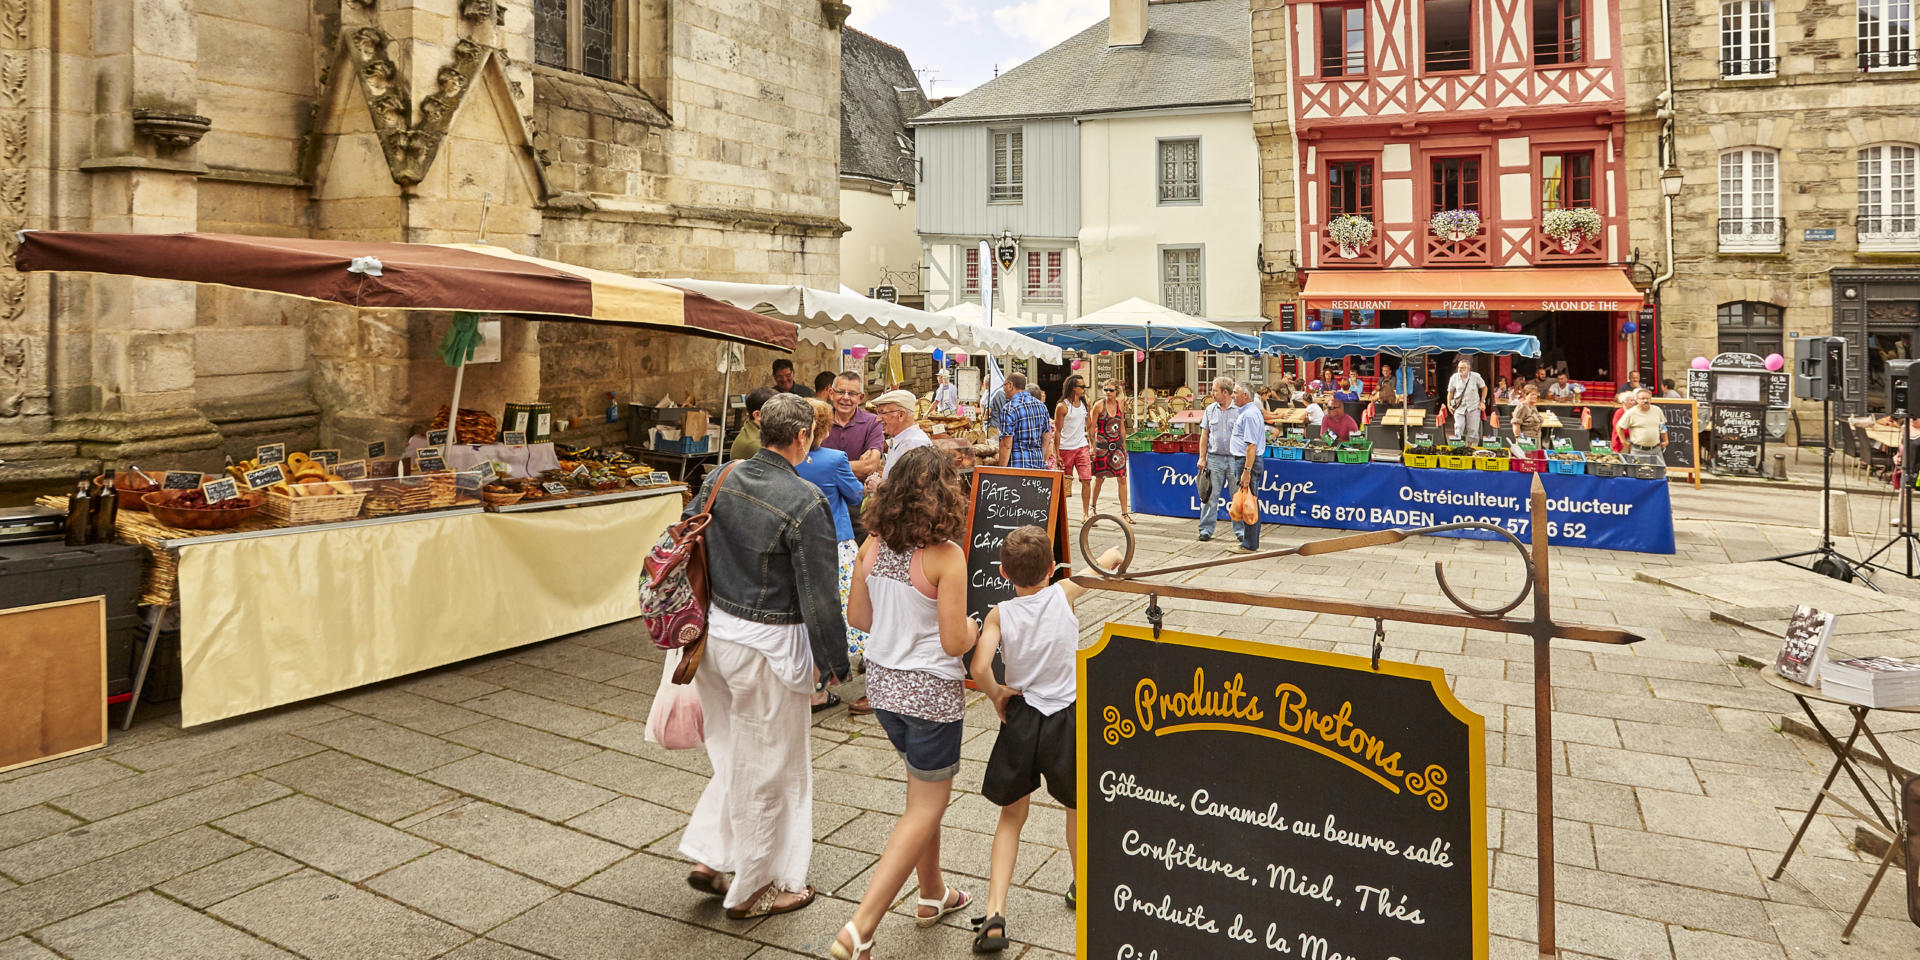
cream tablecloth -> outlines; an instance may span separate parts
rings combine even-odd
[[[638,616],[637,583],[645,553],[681,510],[680,496],[661,496],[571,509],[513,514],[478,513],[182,546],[179,550],[183,726],[191,726],[348,689]]]

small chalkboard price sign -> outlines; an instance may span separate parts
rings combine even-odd
[[[1716,439],[1714,447],[1714,472],[1725,475],[1752,475],[1757,476],[1762,474],[1761,460],[1762,448],[1760,443]]]
[[[367,464],[365,460],[342,461],[336,465],[333,472],[344,480],[352,480],[363,479],[368,475]]]
[[[507,431],[502,434],[502,444],[510,446],[521,446],[527,444],[527,434],[523,431]]]
[[[991,606],[1014,596],[1013,585],[999,574],[998,561],[1000,548],[1009,532],[1027,525],[1043,525],[1053,535],[1057,557],[1066,546],[1057,519],[1065,514],[1061,508],[1061,473],[1054,471],[978,466],[973,470],[973,487],[965,543],[969,578],[968,614],[983,619]]]
[[[230,476],[203,483],[201,489],[206,500],[210,504],[216,504],[237,498],[239,494],[237,481]]]
[[[1687,388],[1688,398],[1700,403],[1706,403],[1710,401],[1710,370],[1689,369],[1687,373]]]
[[[371,460],[376,460],[385,457],[387,445],[385,441],[375,441],[367,444],[367,452],[366,459]]]
[[[1453,698],[1441,669],[1382,660],[1376,672],[1366,658],[1167,632],[1156,640],[1148,628],[1109,624],[1100,643],[1078,654],[1079,831],[1077,956],[1088,958],[1275,958],[1485,958],[1488,942],[1484,721]]]
[[[439,429],[437,430],[430,430],[427,435],[429,445],[436,446],[444,446],[450,441],[450,435],[448,429]]]
[[[203,474],[196,471],[167,471],[162,478],[162,488],[166,490],[189,490],[200,486],[204,478]]]
[[[545,482],[541,484],[542,490],[547,494],[557,496],[566,495],[569,491],[568,487],[563,483],[557,482]]]
[[[277,484],[281,484],[286,482],[285,472],[279,463],[273,463],[245,473],[247,484],[255,490],[264,490]]]
[[[442,448],[434,446],[420,448],[415,455],[417,473],[426,473],[445,472],[447,468]]]
[[[340,453],[338,449],[325,448],[312,450],[309,455],[312,459],[322,461],[330,468],[337,464],[340,460]]]
[[[286,456],[285,443],[272,443],[256,447],[256,460],[262,465],[275,464],[285,462]]]

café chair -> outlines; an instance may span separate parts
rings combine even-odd
[[[1860,468],[1861,460],[1858,440],[1855,435],[1854,429],[1846,419],[1837,416],[1829,428],[1839,435],[1843,470],[1854,470]]]
[[[1867,435],[1865,426],[1852,426],[1852,438],[1860,454],[1863,465],[1869,477],[1887,476],[1892,468],[1892,453],[1883,449]]]

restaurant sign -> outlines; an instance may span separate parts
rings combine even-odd
[[[1370,299],[1306,296],[1306,306],[1310,309],[1349,310],[1429,310],[1452,311],[1528,310],[1571,312],[1618,312],[1639,310],[1643,304],[1639,300],[1550,298],[1519,296],[1450,299],[1429,295],[1410,295]]]

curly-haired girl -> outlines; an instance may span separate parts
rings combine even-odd
[[[830,952],[839,960],[870,960],[879,923],[911,873],[917,870],[920,894],[915,923],[926,928],[973,903],[968,893],[947,888],[940,867],[939,829],[960,759],[965,704],[962,657],[971,647],[978,631],[966,612],[967,572],[964,552],[954,540],[963,535],[967,503],[950,456],[925,446],[903,454],[867,503],[863,519],[870,535],[859,554],[848,606],[849,624],[869,631],[866,653],[868,698],[880,723],[905,763],[908,776],[906,810],[894,827],[854,917],[836,937]]]

